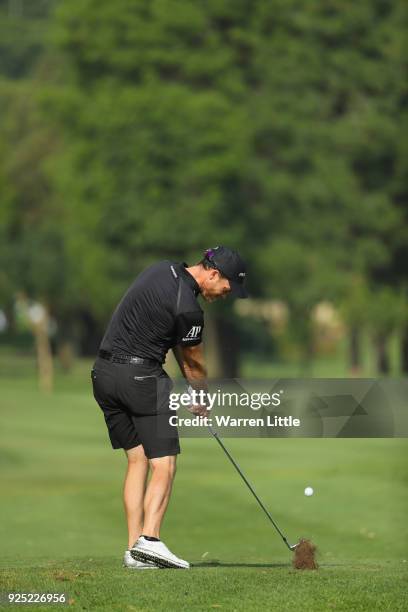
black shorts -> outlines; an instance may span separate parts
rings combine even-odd
[[[155,365],[138,365],[114,363],[98,358],[95,363],[91,373],[94,397],[103,411],[111,443],[114,449],[122,448],[128,450],[142,443],[146,457],[151,458],[180,454],[180,449],[177,427],[170,425],[169,418],[175,414],[169,408],[169,395],[172,388],[172,382],[159,363]]]

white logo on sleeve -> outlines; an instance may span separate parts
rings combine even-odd
[[[183,337],[183,341],[194,340],[198,338],[200,334],[202,327],[200,326],[193,326],[186,335],[187,336]]]

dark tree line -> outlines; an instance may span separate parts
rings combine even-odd
[[[290,306],[292,325],[307,354],[311,345],[310,312],[318,300],[330,299],[341,309],[350,329],[351,363],[358,367],[360,330],[370,328],[376,344],[380,371],[388,370],[388,339],[393,330],[400,329],[404,369],[408,372],[407,300],[407,217],[406,196],[407,150],[402,135],[406,114],[405,58],[403,52],[406,18],[403,3],[368,0],[358,2],[274,0],[160,1],[51,0],[40,3],[22,3],[23,12],[8,2],[0,2],[2,38],[0,181],[1,196],[0,293],[6,303],[18,288],[45,301],[58,320],[61,335],[78,338],[84,349],[92,349],[118,297],[141,268],[158,258],[197,259],[203,247],[225,242],[241,250],[250,263],[250,288],[255,298],[282,298]],[[223,361],[237,364],[239,319],[219,308],[211,323],[218,338],[222,328]]]

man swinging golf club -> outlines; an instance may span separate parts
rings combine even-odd
[[[104,414],[112,447],[116,449],[123,448],[127,456],[127,470],[124,485],[124,503],[128,529],[128,543],[123,562],[125,567],[140,569],[163,567],[188,569],[190,564],[174,555],[160,539],[160,528],[170,497],[176,466],[176,457],[180,450],[177,428],[170,425],[169,396],[172,384],[162,365],[168,350],[172,348],[183,376],[194,389],[206,389],[206,371],[202,346],[203,312],[198,301],[199,293],[208,303],[232,293],[241,298],[248,297],[244,286],[245,265],[238,253],[224,246],[218,246],[205,252],[204,258],[197,264],[190,267],[186,264],[162,261],[143,271],[132,284],[115,310],[104,336],[91,374],[94,396]],[[206,414],[206,406],[195,406],[190,409],[196,414]],[[149,468],[152,472],[149,483],[146,487]]]

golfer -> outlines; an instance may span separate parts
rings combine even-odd
[[[180,450],[177,428],[170,425],[169,395],[172,387],[172,382],[162,367],[168,350],[172,348],[183,376],[194,389],[206,389],[206,370],[202,346],[203,312],[197,299],[200,294],[209,303],[230,293],[242,298],[248,297],[244,286],[245,265],[238,253],[222,245],[205,251],[204,258],[197,264],[190,267],[186,264],[162,261],[149,267],[139,275],[130,287],[115,310],[102,341],[98,355],[91,374],[95,399],[103,411],[113,449],[124,449],[127,456],[127,469],[124,485],[124,504],[128,529],[128,543],[123,562],[124,566],[136,569],[167,567],[188,569],[190,564],[174,555],[160,539],[160,528],[169,500],[176,468],[176,457]],[[192,406],[191,411],[196,414],[206,414],[206,406]],[[152,476],[147,486],[149,467]]]

